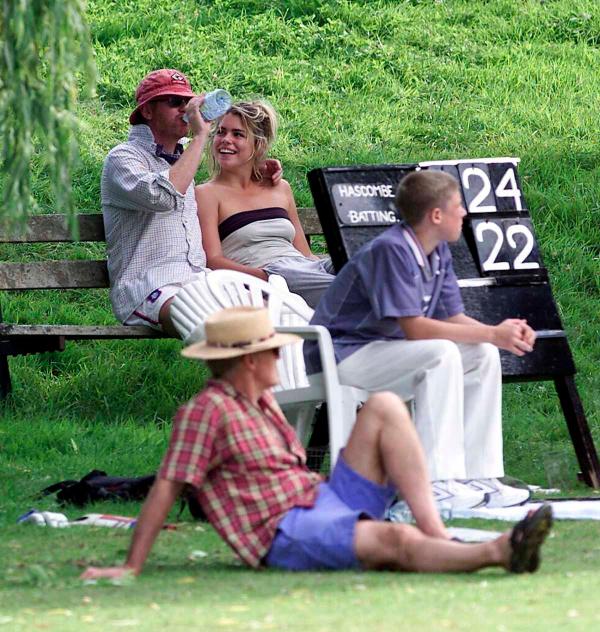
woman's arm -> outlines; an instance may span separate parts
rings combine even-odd
[[[268,280],[268,275],[261,269],[240,264],[224,256],[218,231],[219,219],[219,205],[217,196],[212,191],[211,182],[195,187],[195,194],[198,211],[198,218],[201,226],[202,240],[207,260],[207,267],[211,269],[229,269],[250,274],[264,280]]]
[[[311,251],[305,236],[304,231],[300,222],[293,193],[288,182],[284,180],[282,180],[279,186],[284,187],[287,204],[287,209],[290,220],[294,226],[295,230],[295,236],[292,243],[294,247],[306,257],[313,259],[318,259]]]

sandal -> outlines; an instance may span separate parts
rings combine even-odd
[[[540,508],[530,513],[513,527],[510,537],[510,542],[512,549],[509,567],[509,571],[515,573],[534,572],[538,569],[540,561],[539,550],[550,530],[552,525],[552,507],[548,504],[543,504]]]

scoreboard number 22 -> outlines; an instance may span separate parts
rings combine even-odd
[[[481,263],[482,271],[491,272],[515,270],[531,270],[540,268],[539,257],[536,243],[529,220],[500,219],[502,220],[473,220],[472,226]]]

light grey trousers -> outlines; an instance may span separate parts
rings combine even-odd
[[[405,400],[415,399],[415,424],[426,455],[431,480],[487,478],[504,476],[501,411],[501,367],[498,349],[490,344],[459,344],[446,340],[391,341],[376,341],[368,344],[338,364],[340,383],[361,388],[371,392],[392,391]]]
[[[330,258],[314,260],[303,257],[285,257],[262,267],[267,274],[276,274],[281,276],[285,279],[290,291],[303,297],[311,307],[315,308],[323,293],[328,287],[335,277],[335,272]]]

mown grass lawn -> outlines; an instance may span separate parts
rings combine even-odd
[[[521,157],[520,177],[579,372],[577,380],[594,439],[600,441],[600,153],[597,140],[600,85],[600,7],[595,0],[452,1],[346,0],[179,0],[88,0],[88,12],[100,78],[97,98],[82,103],[81,169],[74,184],[79,209],[90,212],[99,211],[99,177],[105,153],[125,137],[136,84],[145,73],[157,67],[177,67],[188,74],[197,89],[227,88],[237,99],[259,94],[270,99],[281,115],[281,133],[273,152],[282,162],[300,206],[313,206],[305,175],[309,169],[322,166],[507,155]],[[126,551],[129,534],[102,529],[54,531],[15,525],[16,517],[35,503],[30,495],[53,481],[80,477],[95,467],[130,477],[152,472],[161,460],[175,407],[203,385],[204,370],[179,358],[177,341],[72,343],[65,352],[11,359],[14,393],[0,417],[0,629],[77,630],[96,627],[146,629],[405,629],[592,629],[597,626],[599,526],[593,523],[560,523],[547,546],[542,572],[533,577],[511,578],[498,571],[450,577],[358,573],[316,574],[256,573],[240,568],[210,530],[198,531],[193,523],[162,536],[145,575],[131,586],[82,587],[76,579],[82,564],[118,562]],[[533,383],[505,386],[505,458],[508,474],[545,485],[544,454],[571,447],[552,384]],[[35,293],[2,295],[2,313],[7,322],[113,324],[106,292],[68,292],[59,297]],[[0,248],[3,259],[104,256],[101,247],[83,244],[69,247]],[[44,212],[57,212],[48,193],[47,176],[34,164],[32,173]],[[85,509],[136,514],[137,504]],[[196,549],[209,554],[194,561],[187,558]],[[586,492],[573,481],[571,492]],[[49,499],[39,506],[53,508]]]
[[[83,565],[91,561],[110,565],[123,557],[130,536],[126,532],[80,527],[63,530],[12,526],[4,529],[0,555],[5,575],[0,620],[11,630],[49,629],[58,630],[117,629],[124,626],[135,629],[262,630],[409,629],[490,630],[595,629],[600,622],[596,594],[600,587],[598,531],[596,525],[566,523],[558,524],[553,538],[547,543],[542,571],[533,576],[511,576],[497,569],[470,575],[427,575],[380,573],[284,573],[273,571],[257,572],[241,568],[212,531],[191,524],[161,535],[144,574],[133,583],[122,586],[99,585],[83,586],[76,578]],[[197,558],[199,550],[208,554]]]

